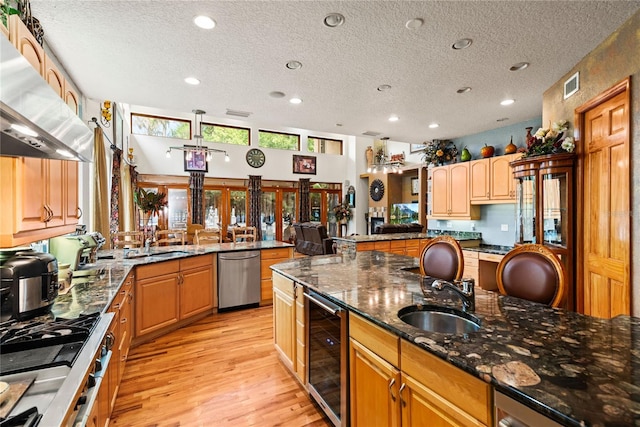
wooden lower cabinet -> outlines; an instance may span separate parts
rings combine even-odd
[[[361,242],[356,244],[356,252],[365,251],[370,251],[374,250],[378,251],[410,256],[419,257],[421,245],[421,239],[403,239],[399,240],[389,240],[366,242]]]
[[[293,247],[287,247],[283,248],[263,249],[261,251],[261,292],[260,305],[267,305],[273,302],[273,297],[272,270],[269,268],[273,265],[287,260],[293,258]]]
[[[305,315],[305,305],[303,291],[303,286],[279,274],[274,272],[272,278],[273,282],[274,342],[275,347],[283,363],[296,377],[302,384],[306,385],[306,338]]]
[[[135,304],[135,337],[138,338],[153,332],[161,331],[193,316],[213,310],[214,302],[213,284],[215,280],[215,271],[213,254],[197,256],[151,264],[137,267],[136,275]]]
[[[457,426],[488,426],[493,424],[493,407],[491,387],[479,379],[453,366],[422,349],[351,313],[350,318],[350,392],[351,426],[427,426],[432,427]]]
[[[476,284],[479,284],[479,268],[478,270],[479,262],[479,256],[477,251],[462,250],[464,260],[464,264],[463,277],[468,278],[473,278]]]

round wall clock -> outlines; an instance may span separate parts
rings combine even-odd
[[[382,198],[384,194],[384,186],[383,182],[379,179],[376,179],[371,183],[370,188],[370,196],[372,200],[376,201],[380,201]]]
[[[249,165],[255,168],[259,168],[264,165],[266,159],[264,153],[260,149],[254,148],[248,151],[246,155],[246,160]]]

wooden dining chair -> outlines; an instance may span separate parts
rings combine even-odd
[[[155,246],[178,245],[176,244],[184,245],[185,241],[185,230],[160,230],[155,232],[155,239],[156,237]]]
[[[200,224],[190,224],[187,226],[186,233],[186,243],[189,244],[195,244],[195,235],[198,230],[202,230],[206,227]]]
[[[121,232],[111,233],[111,238],[113,245],[113,249],[130,248],[138,248],[144,246],[144,235],[142,231],[125,231]]]
[[[428,276],[452,282],[461,278],[463,273],[464,266],[464,262],[462,250],[457,240],[449,236],[440,236],[430,240],[422,251],[420,257],[420,274],[424,276]]]
[[[256,242],[256,227],[250,226],[245,227],[236,227],[232,228],[232,241],[235,242]]]
[[[526,244],[514,248],[503,257],[496,270],[496,280],[500,294],[517,297],[523,299],[548,305],[555,308],[562,304],[567,287],[565,269],[557,256],[546,246],[538,244]]]
[[[221,243],[221,234],[219,229],[202,229],[195,231],[194,242],[197,245],[203,245],[215,243]]]

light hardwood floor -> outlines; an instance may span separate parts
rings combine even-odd
[[[110,426],[302,426],[327,427],[331,426],[320,411],[310,400],[306,392],[280,362],[274,348],[272,306],[212,315],[189,326],[131,350],[111,420]]]

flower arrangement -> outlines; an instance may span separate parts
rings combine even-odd
[[[575,148],[575,142],[574,138],[569,136],[564,137],[565,132],[569,129],[569,124],[566,120],[563,120],[552,123],[549,128],[541,128],[532,136],[528,138],[525,156],[533,156],[558,153],[571,153]]]
[[[457,161],[458,150],[453,142],[448,140],[435,140],[431,141],[424,142],[425,147],[422,153],[422,159],[425,163],[430,164],[441,165],[443,164]]]
[[[339,205],[334,206],[333,211],[337,220],[340,221],[344,220],[348,221],[352,218],[352,214],[351,210],[348,205],[344,204],[339,204]]]
[[[148,191],[140,187],[134,194],[134,199],[135,203],[138,207],[141,210],[146,214],[150,213],[152,216],[157,214],[161,209],[167,205],[167,201],[165,199],[166,194],[158,192]]]

